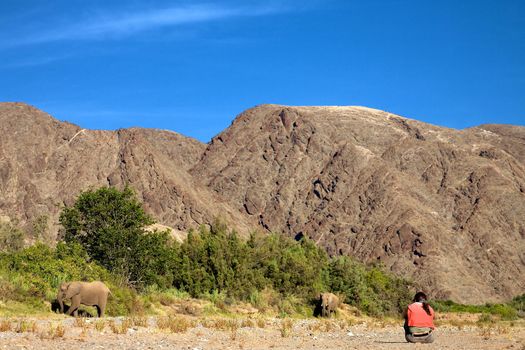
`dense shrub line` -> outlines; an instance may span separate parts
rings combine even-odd
[[[23,232],[11,224],[3,224],[0,231],[0,301],[12,300],[42,308],[42,300],[52,300],[60,283],[67,280],[102,280],[109,284],[114,297],[109,300],[108,313],[113,315],[126,314],[141,308],[144,301],[172,299],[173,292],[213,301],[218,306],[237,300],[250,302],[255,306],[277,305],[280,312],[291,313],[311,304],[317,293],[329,290],[338,294],[348,303],[371,315],[398,315],[411,299],[410,283],[383,271],[380,266],[366,266],[349,257],[330,257],[306,237],[298,241],[278,234],[252,234],[246,241],[220,222],[190,232],[184,243],[178,243],[165,231],[146,232],[145,227],[153,222],[129,188],[122,191],[112,188],[102,188],[81,193],[73,206],[64,208],[59,219],[63,227],[61,241],[53,248],[41,243],[22,249]],[[506,304],[489,304],[478,306],[456,304],[450,301],[436,301],[432,304],[437,311],[471,312],[496,314],[507,320],[522,316],[525,299],[524,295]]]
[[[39,299],[52,299],[60,282],[67,280],[102,280],[109,283],[114,295],[107,310],[111,314],[127,314],[136,307],[138,291],[144,295],[153,290],[159,292],[175,289],[196,298],[205,297],[220,303],[230,300],[248,301],[255,305],[263,305],[262,298],[270,299],[283,310],[293,309],[292,305],[306,305],[312,302],[318,292],[329,290],[338,294],[348,303],[372,315],[398,315],[411,299],[410,283],[383,271],[380,266],[366,266],[348,257],[329,258],[326,253],[307,238],[297,241],[279,234],[253,234],[245,241],[219,221],[191,232],[182,244],[170,238],[169,232],[146,232],[145,227],[153,223],[153,219],[147,215],[131,189],[100,188],[81,193],[74,205],[63,209],[60,218],[62,239],[54,249],[40,243],[21,250],[21,231],[12,225],[2,225],[0,239],[0,299],[38,304]],[[460,305],[449,302],[437,302],[433,305],[439,311],[463,311],[496,313],[505,318],[514,318],[524,299],[514,299],[513,304],[489,305],[476,307]]]
[[[441,312],[451,312],[474,313],[480,313],[489,315],[498,315],[503,320],[514,320],[520,317],[525,317],[525,294],[516,297],[507,303],[488,303],[481,305],[476,305],[460,304],[449,300],[443,301],[431,301],[431,304],[436,311]]]
[[[409,299],[409,283],[384,272],[378,267],[366,267],[348,257],[330,259],[324,251],[307,238],[297,241],[279,234],[258,235],[254,233],[245,241],[219,221],[208,227],[203,225],[198,231],[190,231],[186,240],[180,244],[171,239],[168,232],[146,232],[144,228],[154,221],[146,214],[130,189],[102,188],[81,193],[73,207],[65,207],[59,219],[64,228],[63,235],[65,242],[82,244],[89,257],[113,273],[122,277],[139,290],[153,286],[160,289],[175,288],[188,293],[194,297],[219,293],[236,300],[250,301],[263,290],[273,290],[283,297],[295,297],[309,302],[321,291],[329,290],[341,294],[349,304],[354,305],[370,314],[394,314],[400,312]]]

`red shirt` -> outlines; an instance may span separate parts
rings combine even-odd
[[[434,329],[435,327],[433,322],[434,316],[434,311],[429,305],[430,312],[429,316],[423,308],[423,304],[419,302],[416,302],[408,306],[407,314],[408,320],[408,327],[428,327]]]

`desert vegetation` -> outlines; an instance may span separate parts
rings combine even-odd
[[[210,300],[219,310],[238,302],[247,302],[257,308],[274,310],[282,315],[299,314],[310,315],[316,292],[331,290],[341,295],[347,303],[373,315],[396,315],[409,299],[409,283],[384,272],[379,266],[367,267],[348,257],[329,258],[324,251],[307,238],[297,241],[279,234],[265,235],[254,233],[246,240],[218,220],[214,224],[189,232],[187,239],[181,244],[171,239],[168,232],[146,232],[144,228],[154,220],[146,214],[130,189],[101,188],[81,193],[73,206],[64,208],[60,217],[63,228],[61,240],[53,247],[40,242],[24,249],[18,240],[23,236],[17,228],[10,227],[0,257],[2,264],[0,284],[3,299],[19,302],[29,308],[44,310],[44,300],[51,302],[56,294],[56,288],[64,280],[102,280],[108,283],[113,295],[107,310],[110,315],[125,315],[146,309],[153,303],[168,304],[175,299],[177,294]]]
[[[374,316],[398,316],[410,300],[414,287],[410,282],[391,275],[378,266],[366,266],[348,257],[330,257],[306,237],[298,241],[283,235],[253,233],[245,240],[218,220],[210,226],[201,226],[199,230],[190,231],[184,243],[175,242],[165,231],[146,232],[145,227],[154,221],[146,214],[131,189],[100,188],[81,193],[73,206],[64,208],[60,217],[63,228],[61,238],[54,247],[40,242],[23,248],[23,232],[15,226],[2,226],[0,265],[0,313],[12,315],[48,312],[60,282],[72,280],[104,280],[112,291],[107,311],[108,315],[135,315],[154,314],[164,307],[177,306],[177,313],[196,316],[203,314],[226,314],[237,305],[248,305],[262,313],[267,313],[284,318],[288,316],[311,316],[316,293],[331,290],[359,313]],[[437,311],[467,312],[492,315],[504,320],[513,320],[523,315],[523,295],[506,304],[475,306],[461,305],[446,301],[436,301],[433,305]],[[282,334],[288,334],[290,328],[286,322],[281,324]],[[183,324],[181,320],[166,318],[166,324]],[[194,299],[203,300],[204,304],[187,302]]]

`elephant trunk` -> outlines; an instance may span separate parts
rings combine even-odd
[[[57,300],[59,304],[60,308],[60,313],[64,313],[64,304],[61,296],[60,294],[57,296]]]

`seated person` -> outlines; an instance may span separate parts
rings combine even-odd
[[[414,297],[413,303],[409,305],[404,315],[405,321],[404,327],[405,331],[405,338],[408,342],[415,343],[432,343],[434,340],[432,332],[434,331],[435,327],[433,322],[434,316],[434,311],[428,303],[426,295],[422,292],[418,292]]]

